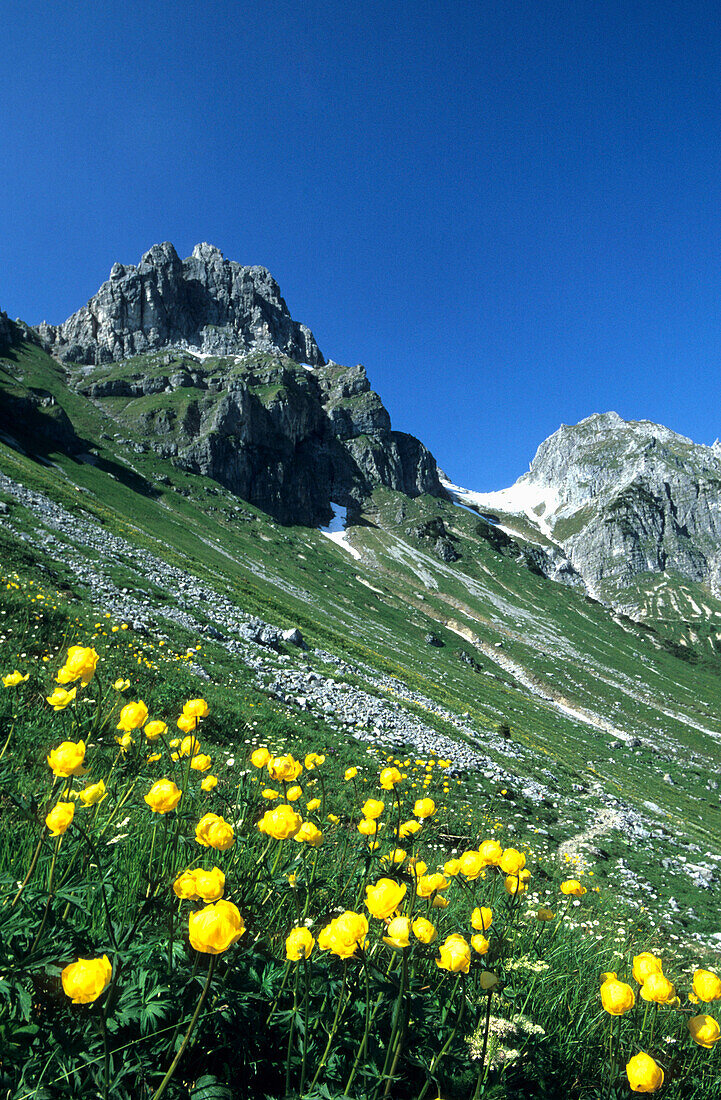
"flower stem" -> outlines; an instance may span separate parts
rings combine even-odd
[[[159,1087],[152,1096],[151,1100],[159,1100],[165,1091],[168,1084],[172,1078],[189,1042],[192,1033],[205,1001],[209,990],[216,959],[216,955],[211,955],[206,980],[199,1000],[185,1036],[179,1049]]]

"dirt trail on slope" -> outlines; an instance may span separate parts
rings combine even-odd
[[[623,820],[623,815],[618,811],[602,807],[598,812],[596,820],[593,825],[569,838],[558,847],[557,854],[559,861],[567,856],[572,857],[580,854],[579,850],[595,837],[602,835],[620,826]]]

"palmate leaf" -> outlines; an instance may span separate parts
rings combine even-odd
[[[191,1100],[232,1100],[232,1093],[229,1087],[221,1082],[214,1075],[205,1075],[196,1081],[190,1092]]]

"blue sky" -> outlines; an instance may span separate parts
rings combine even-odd
[[[116,260],[135,263],[152,243],[170,239],[183,257],[202,239],[242,263],[266,265],[278,280],[292,314],[312,328],[324,353],[342,363],[363,362],[398,428],[420,436],[456,482],[487,491],[509,484],[526,469],[538,443],[563,423],[613,408],[626,418],[650,418],[708,444],[720,435],[721,283],[721,10],[716,2],[500,0],[337,3],[204,0],[49,4],[3,0],[4,71],[0,133],[0,308],[32,323],[63,320],[93,294]]]

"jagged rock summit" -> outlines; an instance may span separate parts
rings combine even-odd
[[[96,365],[121,360],[143,352],[174,346],[195,348],[202,353],[223,354],[243,354],[253,350],[278,351],[299,362],[318,366],[325,361],[309,328],[293,320],[275,280],[263,266],[247,267],[226,259],[218,248],[204,242],[196,245],[190,257],[181,260],[172,244],[165,242],[148,249],[137,266],[114,263],[109,278],[87,304],[58,327],[43,322],[36,329],[45,346],[58,360]]]
[[[643,574],[664,573],[707,584],[713,593],[721,592],[721,446],[703,446],[651,421],[625,421],[615,412],[592,415],[573,426],[563,425],[540,445],[527,473],[508,489],[486,494],[469,494],[468,501],[481,510],[498,516],[502,523],[561,548],[590,591],[617,602],[622,590]]]

